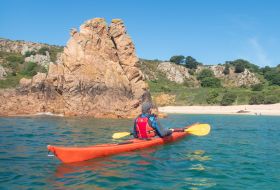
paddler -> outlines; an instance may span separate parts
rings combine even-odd
[[[158,136],[162,138],[171,135],[174,131],[177,132],[184,132],[184,129],[179,129],[181,128],[175,129],[166,129],[161,126],[158,120],[156,115],[152,113],[152,109],[154,108],[153,104],[149,102],[144,102],[142,105],[142,113],[135,119],[134,124],[133,131],[133,135],[135,138],[146,139]]]

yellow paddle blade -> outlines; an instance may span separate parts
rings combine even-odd
[[[211,129],[210,125],[208,124],[196,124],[189,127],[190,128],[185,129],[185,132],[187,132],[194,135],[199,136],[204,136],[208,134],[209,134],[209,133]]]
[[[129,135],[132,133],[126,132],[117,132],[119,133],[114,133],[112,136],[113,139],[118,139]]]

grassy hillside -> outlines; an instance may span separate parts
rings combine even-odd
[[[276,85],[272,85],[269,81],[265,79],[263,74],[256,73],[262,82],[259,86],[232,88],[218,87],[220,88],[189,87],[190,85],[186,82],[182,84],[178,84],[167,79],[165,75],[155,70],[160,62],[158,61],[145,60],[141,60],[142,64],[141,69],[148,77],[147,81],[149,85],[150,91],[153,97],[156,97],[162,94],[176,95],[175,102],[171,104],[174,105],[228,105],[256,104],[263,104],[275,103],[280,102],[280,86]]]
[[[62,52],[63,48],[61,47],[57,47],[53,46],[55,47],[43,47],[36,52],[26,52],[24,56],[19,53],[6,52],[0,51],[0,64],[4,67],[6,71],[8,76],[4,80],[0,80],[0,88],[12,88],[16,87],[19,83],[20,79],[24,77],[26,78],[30,78],[40,72],[46,73],[48,69],[44,67],[33,62],[25,62],[25,57],[27,57],[31,55],[40,54],[45,55],[47,50],[49,52],[50,58],[52,62],[55,62],[57,58],[57,53]]]

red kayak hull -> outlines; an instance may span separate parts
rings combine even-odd
[[[121,153],[155,146],[162,145],[167,143],[176,141],[188,135],[188,133],[182,132],[174,132],[173,134],[167,137],[161,138],[157,137],[147,140],[134,139],[123,143],[115,144],[104,144],[86,147],[69,147],[55,146],[49,145],[47,146],[48,150],[54,154],[61,162],[66,163],[78,162],[92,159]]]

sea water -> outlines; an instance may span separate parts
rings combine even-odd
[[[165,119],[161,119],[161,124],[165,127],[182,127],[195,122],[208,123],[212,126],[212,131],[208,136],[202,137],[191,136],[177,142],[166,145],[92,160],[70,164],[64,164],[55,158],[49,156],[46,148],[47,144],[69,146],[84,146],[105,143],[120,142],[121,140],[112,140],[111,135],[115,132],[129,131],[133,124],[133,120],[100,119],[82,118],[39,117],[21,118],[0,118],[0,189],[175,189],[270,189],[280,189],[280,117],[274,116],[244,116],[216,115],[171,115]]]

